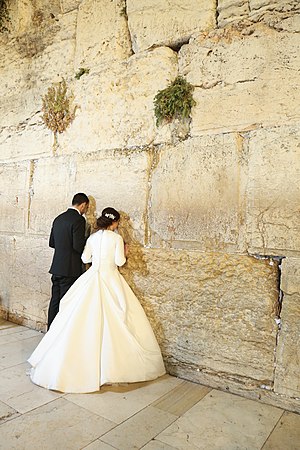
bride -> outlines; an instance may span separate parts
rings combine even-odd
[[[105,208],[97,221],[98,231],[89,237],[82,255],[82,262],[93,264],[71,287],[60,302],[60,309],[49,330],[28,360],[32,367],[30,374],[31,380],[36,384],[46,388],[68,393],[84,393],[97,391],[101,385],[108,383],[133,382],[152,380],[164,374],[165,370],[159,346],[143,309],[138,300],[118,270],[118,266],[122,266],[126,261],[123,238],[113,231],[118,227],[120,216],[114,208]]]

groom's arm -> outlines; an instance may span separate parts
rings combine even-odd
[[[49,240],[49,247],[54,248],[55,248],[55,244],[54,237],[53,228],[52,226],[50,235]]]

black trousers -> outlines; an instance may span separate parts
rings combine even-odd
[[[52,322],[57,314],[59,310],[59,306],[61,298],[63,297],[68,290],[78,277],[69,277],[54,275],[53,274],[51,278],[52,284],[52,294],[49,306],[48,313],[48,331]]]

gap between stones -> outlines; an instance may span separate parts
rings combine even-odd
[[[278,277],[277,281],[278,295],[277,302],[275,306],[275,317],[274,319],[277,325],[277,329],[275,341],[274,356],[274,364],[273,375],[272,386],[262,385],[260,386],[262,389],[269,390],[274,392],[274,388],[275,374],[277,363],[277,350],[279,339],[281,328],[281,315],[282,305],[284,297],[284,294],[281,288],[281,272],[282,262],[285,256],[264,255],[256,254],[251,254],[249,255],[257,259],[264,260],[268,259],[270,261],[270,265],[273,265],[275,260],[278,264]]]

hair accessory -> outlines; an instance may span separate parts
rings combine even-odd
[[[115,219],[115,216],[113,214],[109,213],[105,213],[105,217],[109,218],[113,220]]]

